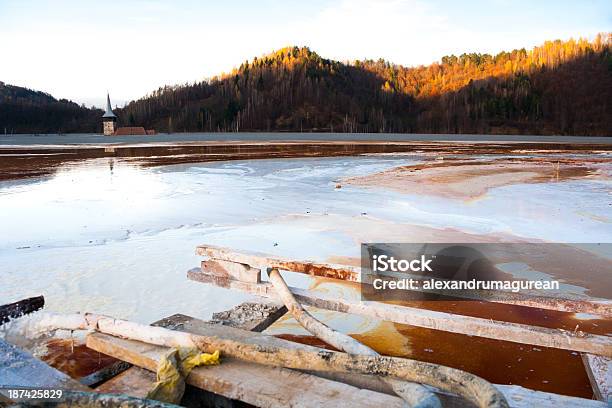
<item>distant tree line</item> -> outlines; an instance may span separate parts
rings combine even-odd
[[[58,100],[46,93],[16,86],[10,85],[0,82],[0,134],[9,133],[62,133],[85,132],[98,132],[101,127],[100,122],[101,110],[87,108],[65,99]]]
[[[117,111],[121,124],[145,126],[163,132],[274,131],[468,133],[612,135],[612,34],[599,34],[594,40],[550,41],[529,51],[522,49],[493,55],[476,53],[445,56],[436,64],[408,68],[381,60],[369,60],[346,63],[325,59],[307,48],[287,47],[265,56],[245,62],[231,72],[205,81],[161,88]],[[93,125],[84,119],[83,131]],[[70,127],[62,121],[63,128]]]

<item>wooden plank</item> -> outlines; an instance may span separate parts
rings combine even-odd
[[[578,407],[583,408],[598,408],[609,407],[608,405],[600,401],[579,398],[532,390],[522,387],[514,385],[495,385],[504,395],[512,408],[528,408],[539,407],[562,408],[574,408]]]
[[[229,398],[240,400],[259,407],[317,407],[325,405],[343,407],[402,407],[402,402],[399,398],[366,390],[361,390],[357,388],[296,371],[287,369],[263,366],[230,358],[224,358],[220,366],[196,367],[187,378],[187,383]],[[96,333],[88,336],[87,343],[89,347],[144,368],[153,371],[167,349],[138,342]],[[225,326],[212,325],[216,328],[231,329]]]
[[[237,252],[230,249],[208,245],[201,245],[196,248],[196,254],[219,260],[234,262],[250,265],[251,267],[260,269],[273,268],[316,276],[356,282],[360,282],[360,269],[354,267],[330,264],[318,263],[310,261],[296,261],[284,258],[276,257],[270,257],[264,254],[253,252]]]
[[[0,338],[0,393],[4,393],[9,388],[50,388],[81,391],[91,391],[89,388],[72,379],[67,375],[46,364],[29,353],[20,349],[16,346],[6,342]]]
[[[416,308],[376,302],[362,302],[328,297],[322,294],[298,288],[289,288],[300,303],[332,311],[362,315],[392,322],[468,335],[532,345],[584,352],[608,357],[612,357],[612,337],[590,334],[579,331],[575,332],[493,320]],[[264,297],[276,299],[273,286],[269,283],[255,284],[237,281],[218,280],[215,276],[204,274],[198,267],[188,271],[188,278],[195,281],[214,284],[226,288],[234,289]]]
[[[247,302],[239,305],[228,311],[213,314],[213,323],[228,325],[246,330],[263,331],[272,324],[286,312],[285,306],[267,300],[261,303]],[[119,375],[107,381],[95,389],[100,392],[111,393],[119,393],[142,398],[151,390],[156,379],[155,374],[139,367],[132,367]],[[185,319],[192,319],[182,315],[176,315],[165,318],[153,323],[152,325],[174,329],[182,328]],[[220,401],[213,396],[206,399],[222,405],[231,405],[231,401]],[[122,364],[130,365],[122,361]]]
[[[188,383],[234,399],[238,399],[257,406],[266,407],[294,406],[299,407],[322,406],[331,406],[337,402],[341,406],[378,406],[399,407],[404,403],[397,397],[354,387],[287,369],[258,365],[233,359],[223,359],[220,366],[195,368],[188,379]],[[175,315],[168,319],[176,323],[175,328],[183,331],[220,337],[272,347],[283,347],[318,352],[320,348],[292,342],[258,333],[249,332],[221,325],[213,325],[181,315]],[[107,335],[96,333],[88,336],[87,343],[91,348],[149,369],[154,368],[157,360],[166,349],[139,342],[117,338]],[[517,386],[509,386],[499,385],[498,387],[508,399],[511,407],[522,408],[534,406],[563,408],[579,406],[587,408],[604,407],[602,402],[535,391]],[[444,406],[467,407],[464,401],[447,394],[440,394]],[[344,395],[349,390],[353,395]]]
[[[260,253],[244,251],[235,251],[231,249],[208,245],[201,245],[196,248],[196,254],[211,258],[213,262],[217,260],[249,265],[262,270],[269,268],[275,268],[292,272],[356,282],[366,283],[361,275],[360,268],[351,266],[323,263],[317,263],[310,261],[297,261],[284,258],[274,257]],[[567,312],[596,314],[605,317],[612,317],[612,301],[608,299],[593,298],[588,296],[572,294],[561,294],[557,296],[542,296],[541,292],[525,291],[518,293],[499,291],[453,291],[454,296],[505,304],[515,305]],[[439,293],[435,291],[417,290],[422,292]],[[250,281],[245,279],[233,278],[237,280]],[[208,272],[203,266],[203,272]]]
[[[607,402],[612,404],[612,360],[604,357],[583,353],[582,357],[584,365],[596,398],[601,401]]]
[[[500,290],[437,290],[433,289],[427,290],[421,287],[417,289],[405,289],[412,292],[437,294],[445,296],[489,302],[550,310],[572,313],[585,313],[594,314],[608,318],[612,318],[612,300],[592,297],[587,295],[567,293],[561,291],[547,292],[547,296],[542,296],[542,291],[522,290],[518,293]],[[384,277],[388,280],[410,278],[418,280],[434,279],[438,281],[452,281],[452,279],[428,276],[420,276],[402,273],[390,273]],[[374,275],[362,276],[362,285],[368,285],[372,284]],[[365,286],[361,289],[370,290],[372,295],[376,291]]]
[[[38,310],[44,308],[44,298],[45,297],[41,296],[34,297],[25,299],[12,303],[0,306],[0,325],[4,324],[10,320]]]
[[[201,265],[202,271],[221,277],[254,283],[261,283],[261,270],[245,264],[220,260],[211,260],[202,261]]]

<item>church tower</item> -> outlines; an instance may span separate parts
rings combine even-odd
[[[110,98],[107,92],[107,104],[106,111],[102,117],[103,125],[103,134],[109,136],[114,135],[116,128],[117,117],[113,112],[111,108]]]

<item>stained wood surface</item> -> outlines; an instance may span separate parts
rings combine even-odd
[[[601,356],[586,354],[582,354],[583,362],[596,398],[601,401],[609,402],[612,406],[612,360]]]
[[[219,260],[234,262],[249,265],[254,268],[264,269],[269,268],[274,268],[316,276],[356,282],[360,282],[360,269],[355,267],[340,265],[321,263],[310,261],[295,261],[290,259],[278,257],[271,257],[265,254],[255,252],[237,251],[226,248],[208,245],[203,245],[196,248],[196,254]]]
[[[29,353],[1,339],[0,340],[0,393],[4,389],[15,387],[34,388],[50,388],[80,391],[91,391],[89,388],[72,379],[67,375],[46,364]]]
[[[187,380],[188,383],[234,399],[238,399],[257,406],[266,407],[279,407],[292,406],[296,407],[331,406],[381,406],[398,407],[402,405],[402,400],[394,396],[359,388],[286,369],[259,365],[225,358],[219,366],[195,368]],[[182,315],[174,315],[167,319],[175,329],[193,333],[220,337],[267,346],[283,347],[317,352],[322,349],[261,334],[219,325],[213,325]],[[96,333],[88,336],[88,346],[105,354],[109,354],[150,370],[155,368],[158,360],[167,349],[138,342]],[[496,385],[507,398],[511,407],[521,408],[532,407],[605,407],[604,402],[529,390],[519,386]],[[467,407],[464,401],[446,394],[439,394],[444,406]]]
[[[410,307],[374,302],[364,302],[328,297],[317,292],[296,288],[289,288],[300,303],[332,311],[362,315],[392,322],[474,336],[546,347],[584,352],[608,357],[612,357],[612,340],[611,336],[596,335],[579,331],[575,332],[493,320]],[[195,281],[214,284],[225,288],[234,289],[264,297],[277,299],[273,286],[269,283],[256,284],[231,280],[218,280],[216,276],[202,273],[200,268],[194,268],[188,272],[188,278]]]

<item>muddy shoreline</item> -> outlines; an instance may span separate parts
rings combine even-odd
[[[144,167],[189,163],[255,159],[319,157],[350,156],[368,154],[377,154],[410,153],[428,155],[506,155],[511,154],[532,155],[574,153],[586,154],[594,152],[612,152],[612,144],[585,144],[534,142],[490,143],[450,142],[382,142],[360,141],[279,141],[253,142],[210,142],[153,143],[149,144],[87,145],[41,145],[0,147],[0,180],[11,180],[52,175],[62,165],[74,165],[86,160],[104,158],[129,162]]]
[[[442,156],[438,160],[422,164],[398,167],[378,173],[345,179],[341,182],[364,187],[381,187],[404,193],[417,193],[464,200],[472,200],[482,198],[490,189],[514,184],[529,183],[545,183],[586,178],[607,178],[600,166],[612,163],[612,158],[597,157],[565,158],[539,152],[536,157],[505,157],[486,160],[475,160],[457,159],[443,160]]]

